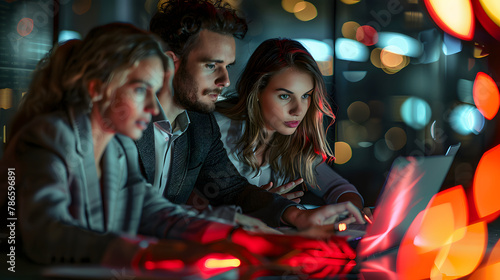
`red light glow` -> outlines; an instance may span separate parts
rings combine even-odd
[[[497,174],[500,169],[500,145],[499,145],[484,153],[477,167],[474,178],[473,185],[473,193],[475,206],[480,219],[487,221],[491,221],[497,218],[500,214],[500,205],[498,202],[498,198],[500,195],[500,190],[498,187],[498,178],[493,174]]]
[[[356,40],[367,46],[371,46],[377,43],[378,41],[378,34],[376,30],[372,27],[368,25],[363,25],[365,26],[360,26],[356,31]]]
[[[485,118],[490,120],[494,118],[498,111],[500,104],[500,94],[495,82],[490,76],[480,71],[476,76],[473,87],[473,97],[475,104],[477,108]]]
[[[173,271],[181,271],[184,267],[184,262],[180,260],[163,260],[159,261],[147,261],[144,263],[144,267],[148,270],[153,270],[157,269]]]
[[[473,38],[475,25],[473,11],[471,2],[468,0],[424,0],[425,4],[428,11],[435,23],[444,31],[451,35],[460,39],[469,41]]]

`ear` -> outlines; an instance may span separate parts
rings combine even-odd
[[[175,70],[176,73],[178,69],[180,64],[180,59],[174,52],[170,51],[166,51],[165,54],[172,59],[174,64]]]
[[[101,90],[102,88],[102,83],[100,80],[94,79],[90,81],[89,80],[87,88],[92,101],[93,102],[94,102],[101,100],[103,98],[103,94]]]

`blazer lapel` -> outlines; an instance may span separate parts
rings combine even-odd
[[[160,110],[159,114],[152,117],[152,119],[145,131],[144,130],[143,135],[139,140],[135,141],[138,150],[139,156],[140,165],[142,173],[146,175],[146,179],[149,184],[154,184],[155,170],[155,165],[156,161],[155,156],[154,128],[154,122],[162,120],[166,120],[166,116],[161,106],[157,100],[157,103]]]
[[[117,200],[117,194],[125,179],[125,175],[124,173],[126,165],[126,158],[124,155],[123,151],[119,150],[113,139],[108,145],[103,155],[102,162],[102,168],[101,189],[103,200],[103,209],[106,227],[106,231],[112,230],[112,225],[110,221],[114,221],[116,198]]]
[[[153,184],[154,182],[155,170],[155,154],[154,131],[154,125],[152,120],[144,132],[141,138],[135,142],[138,150],[139,156],[140,165],[143,173],[146,175],[146,179],[148,183]]]
[[[81,172],[86,175],[82,176],[84,189],[83,193],[85,197],[85,208],[87,215],[88,226],[93,230],[100,232],[104,232],[104,225],[102,199],[100,188],[100,183],[98,179],[96,165],[94,158],[93,145],[93,141],[90,126],[89,118],[87,114],[80,113],[80,114],[70,111],[70,118],[74,127],[76,142],[77,140],[77,151],[81,156],[81,162],[83,169]]]
[[[189,197],[190,193],[182,192],[183,188],[182,187],[186,174],[188,166],[187,165],[189,156],[190,156],[189,150],[189,146],[188,137],[189,129],[185,133],[177,138],[173,147],[173,152],[168,183],[165,191],[167,199],[175,203],[185,203]]]

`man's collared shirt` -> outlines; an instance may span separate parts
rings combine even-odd
[[[176,139],[186,131],[190,122],[187,112],[185,111],[178,115],[175,121],[175,127],[173,127],[168,119],[154,122],[154,132],[155,154],[155,174],[153,187],[154,186],[162,196],[165,191],[166,185],[168,181],[172,157],[172,152]]]

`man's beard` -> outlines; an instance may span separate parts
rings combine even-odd
[[[215,109],[215,103],[211,102],[205,103],[199,100],[197,96],[198,88],[198,84],[196,80],[192,77],[182,62],[175,74],[173,83],[174,91],[174,99],[177,104],[182,107],[188,110],[193,111],[204,113],[212,113]],[[205,90],[202,95],[207,95],[213,93],[220,94],[222,90],[217,88],[215,89]]]

